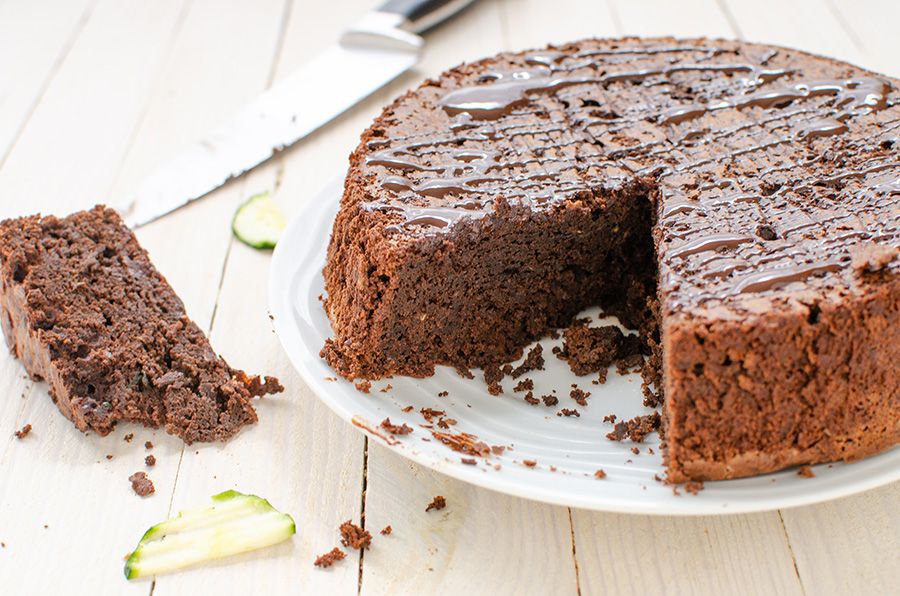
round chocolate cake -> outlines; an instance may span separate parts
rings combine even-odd
[[[889,448],[900,441],[900,81],[843,63],[790,49],[732,41],[627,38],[583,41],[540,51],[509,53],[452,69],[394,101],[364,134],[353,154],[325,268],[326,306],[335,334],[321,353],[347,379],[432,374],[435,366],[489,367],[518,358],[527,343],[568,322],[584,307],[597,304],[643,332],[660,393],[669,480],[720,479],[764,473],[793,465],[859,458]]]

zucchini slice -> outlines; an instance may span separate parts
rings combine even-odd
[[[239,240],[252,247],[260,249],[270,249],[274,247],[286,226],[286,219],[278,207],[271,199],[268,191],[251,197],[238,208],[232,220],[232,231]]]
[[[266,499],[230,490],[213,496],[211,506],[186,510],[171,518],[148,529],[126,561],[124,572],[127,579],[139,579],[177,570],[200,563],[270,546],[289,539],[297,530],[290,515],[279,512]]]

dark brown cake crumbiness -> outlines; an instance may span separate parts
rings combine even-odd
[[[80,430],[108,434],[119,420],[162,426],[187,442],[225,440],[257,418],[250,398],[282,389],[276,379],[262,381],[230,367],[212,349],[205,335],[188,317],[181,302],[163,276],[158,273],[132,233],[113,210],[99,206],[64,218],[32,216],[0,222],[0,319],[7,342],[32,377],[47,380],[53,398],[62,413]]]
[[[615,424],[614,430],[606,435],[608,439],[615,441],[621,441],[627,438],[636,443],[641,443],[645,439],[647,435],[660,429],[661,425],[661,418],[659,412],[655,412],[647,415],[638,416],[627,421],[621,421]]]
[[[314,562],[314,566],[324,568],[328,568],[338,561],[342,560],[346,557],[346,553],[339,548],[335,547],[330,551],[317,557]]]
[[[14,432],[15,437],[20,440],[24,439],[28,435],[29,435],[32,430],[32,426],[30,423],[24,425],[21,429]]]
[[[564,341],[562,350],[557,353],[557,357],[566,360],[574,373],[580,375],[586,375],[606,368],[615,363],[624,359],[637,357],[637,362],[642,363],[641,353],[643,348],[640,338],[635,335],[625,335],[618,327],[611,325],[593,328],[582,325],[575,325],[566,329],[563,335]]]
[[[349,519],[340,525],[339,529],[341,537],[341,543],[345,546],[359,550],[367,549],[370,547],[372,536],[368,531],[354,524]]]
[[[412,433],[413,429],[405,423],[398,425],[391,423],[390,418],[386,418],[381,422],[380,426],[385,430],[393,435],[406,435]]]
[[[129,477],[133,491],[139,496],[145,497],[155,493],[155,488],[152,482],[145,472],[140,471],[133,474]]]
[[[446,498],[440,495],[436,495],[433,499],[427,506],[425,510],[427,512],[434,510],[440,510],[446,508]]]
[[[647,404],[662,404],[668,471],[672,479],[715,479],[751,475],[802,464],[863,457],[900,443],[900,371],[900,262],[889,254],[900,245],[896,204],[900,158],[894,141],[900,116],[900,81],[849,65],[785,48],[734,41],[627,38],[583,41],[535,52],[507,53],[454,68],[394,101],[371,126],[353,155],[325,266],[326,309],[336,334],[321,353],[343,377],[376,378],[395,374],[430,375],[438,363],[462,369],[491,366],[491,390],[500,393],[501,363],[517,360],[529,342],[566,323],[585,306],[596,304],[642,334]],[[858,357],[858,345],[877,346],[866,359]],[[879,247],[854,258],[857,246],[870,243]],[[618,361],[623,370],[637,367],[637,357]]]

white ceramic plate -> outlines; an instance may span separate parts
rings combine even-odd
[[[542,340],[547,370],[525,374],[535,381],[537,397],[555,390],[560,402],[554,407],[526,404],[522,394],[511,391],[515,382],[506,377],[502,396],[490,396],[478,370],[474,380],[463,379],[452,369],[441,367],[431,379],[399,377],[374,383],[368,396],[337,376],[317,354],[332,331],[319,299],[324,290],[322,274],[326,248],[342,187],[337,182],[305,204],[282,236],[273,257],[269,292],[276,331],[294,366],[322,401],[344,419],[403,456],[455,478],[512,495],[562,505],[589,509],[650,514],[714,514],[758,511],[809,504],[855,493],[900,479],[900,448],[855,463],[814,466],[815,478],[802,478],[793,470],[753,478],[710,483],[698,494],[673,494],[672,488],[654,480],[654,475],[664,476],[656,433],[640,445],[605,439],[612,426],[601,419],[612,412],[621,420],[651,411],[642,406],[639,375],[618,376],[612,369],[605,385],[592,385],[593,376],[577,377],[550,351],[560,340]],[[457,423],[443,433],[469,433],[488,444],[508,447],[503,454],[477,459],[475,466],[463,463],[464,456],[436,440],[422,415],[421,408],[441,410]],[[394,424],[407,423],[415,432],[395,439],[379,429],[379,423],[388,416]],[[572,382],[591,394],[587,407],[578,406],[569,396]],[[581,417],[557,417],[560,408],[577,408]],[[604,479],[594,478],[598,468],[607,472]],[[636,445],[641,452],[635,456],[630,449]],[[390,382],[391,391],[380,392]],[[532,468],[524,461],[537,462]]]

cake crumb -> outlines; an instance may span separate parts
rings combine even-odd
[[[433,423],[435,418],[439,418],[445,415],[446,411],[429,408],[425,407],[420,409],[420,413],[425,419],[428,423]]]
[[[532,468],[533,468],[537,465],[537,461],[533,460],[523,460],[522,463],[526,466]]]
[[[523,363],[519,366],[507,373],[514,379],[519,377],[528,372],[535,370],[544,370],[545,361],[542,354],[543,352],[543,348],[539,343],[530,349]]]
[[[638,455],[640,452],[639,448],[635,446],[631,448],[631,452],[635,455]]]
[[[23,426],[20,430],[14,432],[15,437],[20,440],[24,439],[32,430],[32,425],[29,423]]]
[[[132,433],[127,433],[123,438],[125,442],[129,443],[133,440],[134,436],[134,434]]]
[[[525,378],[516,384],[513,390],[514,392],[531,391],[534,389],[534,384],[533,380],[529,378]]]
[[[558,412],[557,411],[557,416],[561,416],[572,417],[570,416],[580,417],[580,412],[576,409],[570,409],[564,408]]]
[[[340,525],[339,530],[341,537],[341,544],[345,546],[359,550],[369,549],[372,538],[371,534],[366,530],[352,523],[350,519]]]
[[[577,322],[563,332],[563,346],[556,355],[561,359],[566,360],[570,368],[575,374],[580,376],[605,369],[618,360],[641,354],[643,349],[640,337],[633,335],[625,335],[616,325],[609,325],[598,327],[588,327]]]
[[[380,532],[381,535],[391,535],[392,533],[392,526],[390,525],[386,525]]]
[[[604,416],[603,421],[603,422],[608,423],[615,423],[617,419],[617,415],[615,414],[609,414]]]
[[[145,462],[146,466],[151,467],[155,466],[156,462],[156,459],[154,455],[150,454],[145,457]]]
[[[108,454],[104,457],[108,460],[112,460],[114,456],[112,454]]]
[[[413,411],[414,407],[411,405],[409,405],[401,409],[402,412],[407,413]]]
[[[317,567],[326,568],[332,566],[336,561],[342,560],[346,557],[346,553],[338,548],[336,547],[330,551],[317,557],[313,564]]]
[[[133,474],[129,477],[133,490],[138,496],[145,497],[154,493],[155,489],[152,482],[145,472],[140,471]]]
[[[491,452],[495,454],[496,455],[502,455],[507,447],[500,445],[494,445],[490,447]]]
[[[370,393],[372,385],[370,380],[363,380],[355,383],[354,385],[357,390],[363,393]]]
[[[412,433],[413,429],[405,423],[398,425],[391,423],[390,418],[386,418],[379,424],[382,428],[393,435],[406,435]]]
[[[550,407],[557,405],[559,401],[557,397],[550,394],[548,394],[541,397],[545,406]]]
[[[337,377],[330,376],[326,376],[325,378],[324,376],[324,380],[328,382],[333,382],[337,381]]]
[[[477,461],[473,458],[461,458],[461,463],[465,464],[466,465],[476,465]]]
[[[380,391],[382,393],[386,393],[390,392],[393,388],[394,387],[390,384],[386,384]]]
[[[476,436],[466,433],[453,434],[436,431],[432,431],[432,435],[442,443],[455,451],[468,455],[482,457],[487,457],[491,454],[491,449],[487,444],[482,441],[478,440]]]
[[[617,359],[615,363],[617,374],[624,375],[633,372],[637,372],[641,370],[644,364],[644,356],[639,353],[635,353],[622,358]]]
[[[146,449],[153,449],[154,446],[152,442],[150,441],[146,441],[144,445]]]
[[[701,481],[689,481],[684,484],[684,489],[689,493],[696,496],[698,493],[704,489],[704,483]]]
[[[440,510],[446,508],[446,501],[444,496],[438,495],[433,498],[433,499],[427,506],[425,510],[427,512],[434,510]]]
[[[445,397],[449,396],[449,392],[445,390],[440,392],[436,395],[439,397]]]
[[[491,395],[500,395],[503,391],[501,383],[504,376],[503,372],[497,364],[485,365],[483,369],[484,380],[487,385],[488,391]]]
[[[798,469],[797,474],[802,477],[807,478],[812,478],[816,476],[810,465],[803,465]]]
[[[598,479],[603,479],[607,477],[606,473],[603,469],[599,469],[595,471],[594,476]]]
[[[537,398],[535,398],[532,391],[530,391],[524,396],[523,400],[532,405],[536,405],[540,403],[540,400]]]
[[[583,407],[587,406],[587,399],[590,395],[590,392],[586,392],[579,388],[575,386],[570,393],[570,397],[579,405]]]
[[[658,431],[661,425],[661,418],[658,412],[654,412],[651,414],[638,416],[627,421],[622,421],[615,424],[614,430],[606,435],[609,440],[616,441],[621,441],[627,438],[636,443],[641,443],[651,432]]]
[[[456,373],[461,377],[469,380],[474,379],[474,375],[468,368],[462,367],[455,367]]]

